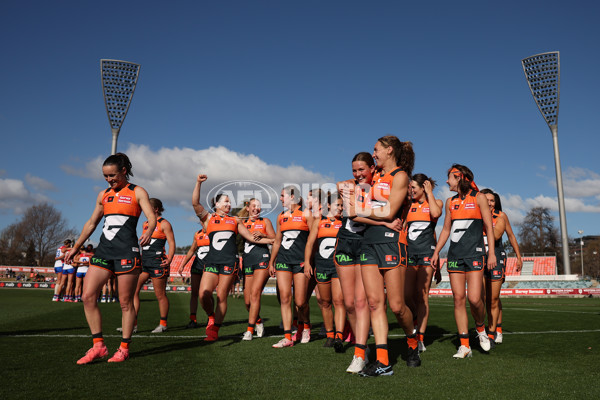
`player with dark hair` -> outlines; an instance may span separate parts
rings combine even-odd
[[[80,235],[73,248],[65,255],[65,262],[70,262],[77,253],[82,245],[94,231],[101,219],[105,218],[102,236],[95,253],[90,262],[90,267],[84,281],[82,297],[86,318],[92,334],[94,345],[77,363],[87,364],[108,354],[102,333],[102,317],[97,301],[101,289],[111,275],[116,275],[118,282],[119,297],[122,313],[122,340],[120,346],[109,362],[121,362],[129,359],[129,347],[136,315],[133,300],[136,284],[141,268],[139,247],[149,243],[151,234],[156,226],[156,218],[149,201],[148,194],[142,187],[129,183],[129,177],[133,176],[131,163],[125,154],[118,153],[107,158],[103,163],[102,171],[109,188],[100,192],[97,198],[95,208],[90,219],[86,222]],[[137,223],[142,210],[148,221],[148,230],[138,240],[136,230]]]
[[[167,331],[167,320],[170,306],[166,291],[166,286],[170,271],[170,265],[173,259],[175,253],[176,247],[175,239],[172,227],[169,221],[162,217],[164,210],[162,202],[158,199],[154,198],[150,198],[150,203],[154,211],[157,222],[156,227],[151,234],[151,242],[142,248],[142,271],[138,279],[134,300],[134,305],[136,310],[136,314],[139,315],[140,309],[140,299],[139,295],[142,288],[146,281],[151,278],[156,298],[159,306],[160,320],[159,325],[151,333],[161,333]],[[143,224],[143,233],[147,233],[148,227],[148,221]],[[168,244],[168,253],[165,249],[165,244]]]
[[[210,247],[206,259],[204,271],[200,285],[199,291],[202,307],[210,317],[214,315],[214,324],[209,324],[206,329],[206,336],[205,341],[216,341],[227,310],[228,293],[234,278],[234,272],[238,258],[236,240],[236,234],[238,233],[249,242],[257,244],[271,244],[274,240],[266,238],[255,239],[240,219],[228,215],[231,209],[231,202],[228,195],[218,194],[212,201],[212,205],[215,212],[209,215],[207,211],[200,203],[201,184],[207,180],[207,175],[199,174],[197,179],[192,198],[192,204],[196,214],[203,224],[210,239]],[[214,309],[213,292],[216,288],[217,294],[217,300],[216,309]]]
[[[482,299],[483,271],[486,264],[486,255],[483,235],[484,229],[489,238],[494,236],[491,213],[485,195],[481,194],[474,182],[474,176],[470,169],[460,164],[454,164],[448,171],[448,178],[447,183],[451,191],[457,192],[456,196],[446,199],[444,225],[432,258],[432,265],[439,269],[439,254],[449,237],[451,241],[448,256],[447,269],[449,273],[454,302],[454,311],[460,342],[460,346],[453,358],[464,358],[472,356],[468,332],[468,319],[465,300],[468,296],[471,313],[475,321],[477,334],[481,348],[488,352],[491,346],[485,331],[485,305]],[[487,259],[487,267],[491,269],[495,268],[497,264],[494,241],[490,241]]]
[[[324,347],[334,347],[338,353],[343,350],[343,334],[346,317],[342,291],[333,258],[333,253],[335,249],[336,238],[342,225],[341,216],[342,208],[342,200],[338,198],[337,193],[328,193],[326,208],[322,211],[327,214],[314,219],[305,249],[304,272],[308,279],[314,275],[319,288],[321,310],[326,333],[326,339]],[[335,317],[333,312],[332,305],[335,309]]]
[[[412,197],[407,217],[407,232],[408,266],[405,278],[405,296],[416,320],[416,324],[419,352],[425,351],[424,338],[429,316],[429,292],[434,271],[430,261],[436,246],[435,229],[438,219],[442,214],[443,202],[434,196],[435,181],[423,174],[415,174],[412,178],[410,185]],[[438,283],[441,278],[437,269]]]

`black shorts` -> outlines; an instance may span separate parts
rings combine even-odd
[[[142,272],[149,273],[151,278],[165,278],[169,276],[170,272],[170,268],[161,266],[163,259],[154,257],[152,258],[146,258],[142,257]]]
[[[141,268],[141,260],[139,256],[128,259],[104,259],[96,256],[92,256],[90,260],[90,266],[97,267],[107,270],[115,274],[121,274],[130,273],[137,269]]]
[[[361,247],[362,239],[337,238],[336,245],[333,257],[336,266],[343,267],[358,265],[360,264]]]
[[[204,273],[209,272],[214,274],[223,275],[233,275],[235,269],[234,265],[217,264],[213,264],[209,265],[207,263],[204,267]]]
[[[338,278],[338,276],[335,264],[332,262],[327,263],[323,262],[324,263],[318,263],[315,267],[315,278],[318,283],[329,283],[333,278]]]
[[[253,276],[255,270],[263,270],[268,268],[268,261],[264,261],[257,264],[251,265],[244,265],[243,270],[243,274],[246,276]]]
[[[484,270],[484,274],[485,278],[494,281],[500,281],[504,280],[505,276],[506,260],[506,254],[503,252],[496,254],[497,261],[497,265],[493,270],[488,270],[487,267]]]
[[[387,243],[363,244],[361,251],[360,262],[361,266],[376,266],[380,269],[393,269],[399,267],[406,267],[407,263],[406,244],[397,242],[389,242]]]
[[[411,267],[431,266],[431,259],[432,255],[422,255],[417,254],[413,255],[409,255],[407,265]]]
[[[478,257],[465,258],[461,259],[453,260],[448,259],[447,264],[447,271],[450,273],[457,272],[461,273],[482,271],[484,269],[485,261],[485,256],[476,256]]]
[[[304,263],[298,264],[276,263],[275,268],[277,272],[282,271],[288,272],[292,272],[293,274],[302,273],[304,272]]]
[[[205,265],[202,260],[200,260],[196,257],[193,262],[191,266],[190,271],[191,274],[195,274],[202,275]]]

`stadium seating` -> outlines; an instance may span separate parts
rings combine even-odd
[[[592,287],[593,283],[590,281],[520,281],[512,288],[517,289],[540,289],[538,288],[547,289],[580,289]]]
[[[172,277],[177,276],[177,272],[179,268],[183,262],[185,258],[185,255],[174,255],[173,259],[171,264],[170,273]],[[189,275],[190,270],[193,259],[184,267],[183,274],[184,275]]]
[[[556,256],[543,256],[541,257],[523,257],[523,269],[521,272],[517,271],[517,261],[516,257],[508,257],[506,261],[506,276],[533,275],[556,275],[557,271],[556,264]],[[179,268],[185,257],[185,255],[175,255],[171,267],[171,276],[176,276]],[[447,276],[448,275],[446,267],[447,259],[443,258],[439,260],[442,267],[442,275]],[[192,262],[190,261],[184,268],[183,274],[187,276],[190,270]]]

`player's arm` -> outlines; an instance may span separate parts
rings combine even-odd
[[[192,205],[196,214],[202,223],[204,224],[207,219],[209,213],[200,203],[200,198],[201,186],[203,182],[207,180],[207,175],[199,174],[197,177],[196,184],[193,191],[192,198]]]
[[[439,260],[439,254],[441,250],[444,246],[450,234],[452,221],[451,219],[450,208],[451,198],[448,198],[446,201],[444,224],[435,248],[432,258],[431,262],[432,266],[436,269],[440,269]]]
[[[168,251],[167,258],[161,262],[161,267],[168,267],[171,263],[175,254],[176,246],[174,235],[173,231],[172,226],[167,220],[163,219],[161,222],[161,227],[167,238],[167,243],[169,248]]]
[[[480,193],[477,193],[476,200],[480,210],[483,221],[485,231],[488,238],[492,238],[495,237],[494,232],[492,215],[488,204],[486,196]],[[495,240],[488,240],[487,268],[490,270],[494,269],[497,266],[497,262],[495,252]]]
[[[310,227],[306,245],[305,247],[304,262],[304,272],[308,279],[313,273],[313,269],[311,261],[313,256],[314,245],[317,238],[320,220],[315,218],[312,223],[312,226]]]
[[[85,223],[80,235],[75,244],[65,255],[64,262],[68,264],[72,260],[74,256],[79,250],[84,242],[89,238],[96,228],[102,218],[104,214],[104,210],[102,202],[104,191],[101,191],[97,197],[96,204],[91,216],[89,220]]]

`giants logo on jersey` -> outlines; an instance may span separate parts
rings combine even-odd
[[[222,250],[225,245],[230,238],[234,235],[234,231],[217,231],[219,232],[215,232],[212,238],[211,243],[212,247],[217,250]],[[217,222],[219,221],[214,221]]]
[[[103,234],[109,241],[113,240],[116,235],[130,217],[126,215],[109,215],[105,217],[103,229]]]
[[[299,230],[289,230],[283,232],[283,235],[281,244],[286,250],[290,249],[297,238],[299,236],[300,232]]]
[[[319,255],[324,259],[329,259],[335,249],[336,238],[331,237],[329,238],[323,238],[319,246]]]
[[[475,220],[456,220],[452,222],[451,232],[450,237],[451,241],[456,243],[459,242],[462,237],[474,221]]]
[[[430,222],[424,221],[416,221],[411,223],[408,232],[408,237],[411,241],[415,241],[421,234],[430,224]]]

